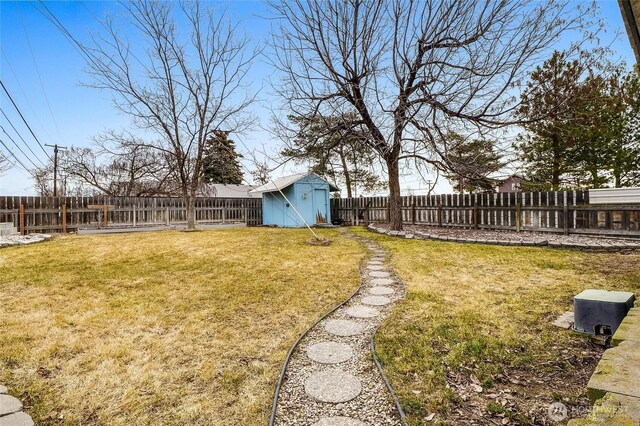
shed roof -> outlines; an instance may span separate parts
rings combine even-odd
[[[339,188],[312,172],[307,172],[305,173],[300,173],[282,177],[272,181],[266,184],[252,190],[251,193],[255,193],[272,192],[284,189],[285,188],[306,177],[311,176],[311,175],[328,183],[331,191],[338,191]]]

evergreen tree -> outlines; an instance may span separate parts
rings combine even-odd
[[[243,175],[239,159],[244,158],[236,152],[235,143],[228,138],[228,132],[219,131],[215,131],[206,141],[203,154],[202,163],[202,177],[206,183],[215,184],[241,184],[243,180]]]
[[[520,136],[516,147],[524,164],[526,173],[529,179],[540,184],[540,188],[557,190],[569,183],[567,174],[573,170],[575,162],[572,157],[575,153],[572,149],[576,142],[575,129],[578,106],[584,103],[588,97],[578,84],[585,72],[585,67],[578,61],[568,61],[566,54],[557,51],[541,66],[537,67],[521,96],[521,105],[517,114],[527,123],[523,126],[528,132]]]
[[[495,151],[496,142],[488,139],[480,139],[468,140],[461,135],[452,132],[447,135],[449,149],[446,157],[447,161],[447,170],[444,175],[451,183],[455,191],[460,193],[469,192],[484,192],[493,191],[497,182],[489,176],[501,169],[504,165],[501,155]]]
[[[630,73],[624,73],[624,65],[614,65],[605,61],[597,63],[593,59],[587,68],[575,61],[569,62],[564,54],[555,52],[551,59],[547,61],[532,74],[531,80],[522,95],[522,105],[518,113],[528,123],[524,126],[528,132],[520,137],[518,148],[528,176],[538,189],[558,189],[562,187],[582,187],[629,186],[640,183],[640,138],[638,128],[640,109],[640,85],[637,68]]]
[[[362,126],[355,124],[355,117],[352,113],[337,117],[289,118],[298,128],[292,142],[281,152],[284,157],[291,158],[298,163],[309,162],[311,170],[315,173],[337,183],[344,183],[349,198],[353,197],[358,188],[366,191],[370,191],[384,187],[384,183],[373,170],[373,166],[376,156],[374,151],[367,142],[367,133]]]

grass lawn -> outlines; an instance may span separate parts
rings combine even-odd
[[[25,409],[39,425],[255,425],[267,423],[275,382],[288,349],[299,334],[325,312],[348,296],[359,284],[358,264],[364,252],[357,242],[341,237],[337,231],[323,230],[334,242],[328,247],[306,245],[308,230],[249,228],[184,233],[176,232],[60,237],[42,244],[0,249],[0,382],[25,403]]]
[[[585,385],[602,351],[583,337],[548,324],[559,314],[572,308],[572,296],[587,288],[618,289],[640,293],[640,254],[602,254],[544,248],[510,247],[398,239],[358,230],[359,234],[374,238],[392,253],[391,264],[403,278],[408,289],[407,298],[390,316],[378,333],[376,340],[378,353],[412,425],[433,424],[494,424],[549,424],[545,408],[556,399],[572,406],[588,404]]]

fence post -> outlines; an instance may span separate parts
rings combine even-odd
[[[521,224],[521,206],[519,198],[516,198],[516,232],[520,232]]]
[[[135,228],[136,224],[136,207],[135,202],[132,207],[132,219],[133,225]]]
[[[442,227],[442,205],[440,197],[438,197],[437,200],[437,216],[438,226],[441,227]]]
[[[416,214],[415,205],[415,200],[413,194],[411,197],[411,220],[413,225],[415,225],[416,221],[415,220],[415,212]]]
[[[170,226],[170,207],[167,206],[166,211],[166,225],[169,226]]]
[[[354,206],[355,212],[355,225],[358,226],[359,226],[359,203],[358,198],[354,198],[353,200],[355,201],[355,208]]]
[[[24,204],[20,202],[19,211],[19,221],[20,235],[26,235],[25,232],[25,227],[24,208]]]
[[[569,233],[569,211],[567,203],[565,202],[563,207],[564,221],[564,235],[568,235]]]
[[[107,227],[108,223],[108,206],[105,204],[104,203],[103,210],[103,218],[104,226]]]
[[[390,221],[390,197],[387,197],[387,203],[386,216],[386,220],[388,224]]]
[[[67,233],[66,211],[66,204],[63,204],[62,207],[62,231],[63,233]]]
[[[227,210],[227,200],[225,200],[223,201],[222,212],[222,222],[223,224],[226,223],[226,219],[227,213],[226,208]]]
[[[474,202],[473,205],[473,225],[474,229],[478,230],[478,207],[476,202]]]

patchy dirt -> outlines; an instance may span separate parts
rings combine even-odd
[[[583,417],[587,414],[591,406],[586,392],[586,385],[605,349],[592,344],[587,341],[579,341],[569,347],[552,346],[548,350],[555,354],[555,360],[531,364],[524,368],[508,368],[488,381],[481,382],[473,375],[473,368],[447,372],[447,384],[459,400],[447,417],[447,425],[555,425],[566,424],[569,419]],[[548,412],[550,404],[561,401],[567,408],[568,416],[566,420],[558,422],[551,419]]]

